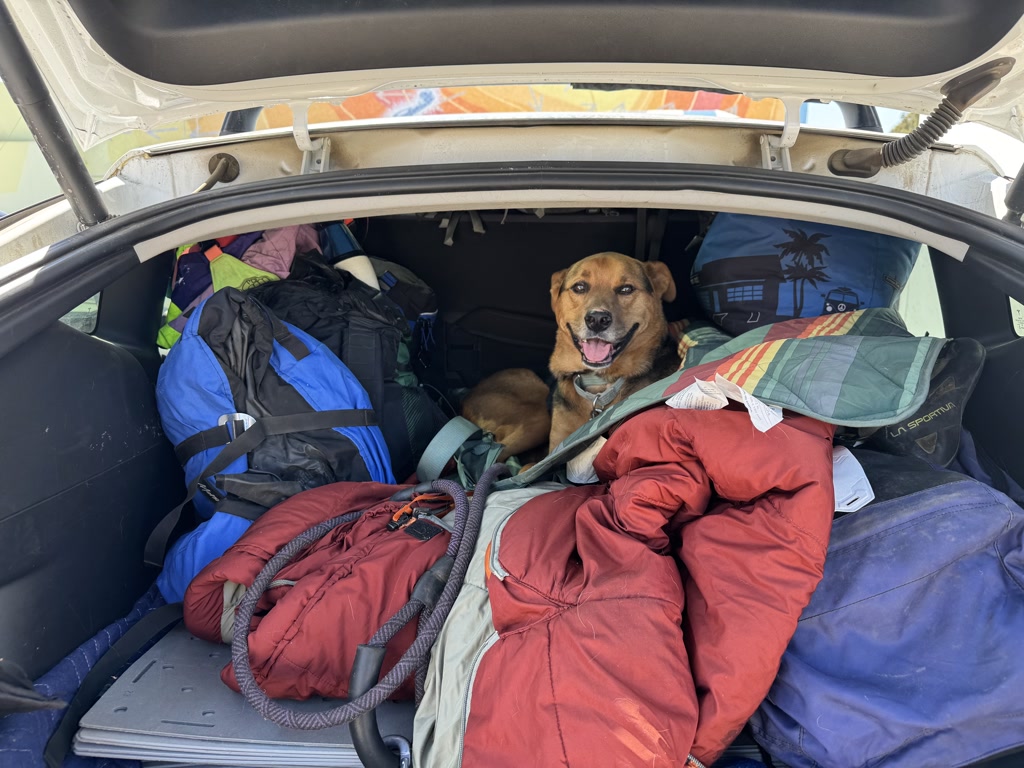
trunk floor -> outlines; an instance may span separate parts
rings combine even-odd
[[[286,768],[290,767],[357,768],[362,765],[355,753],[347,725],[318,731],[300,731],[283,728],[263,719],[244,699],[221,682],[219,672],[230,660],[230,647],[197,639],[183,625],[178,625],[121,675],[82,719],[73,746],[78,756],[143,761],[148,768]],[[381,734],[399,736],[412,743],[413,702],[387,702],[378,709],[378,722]],[[744,733],[715,765],[733,767],[762,766],[757,746]],[[301,711],[325,710],[337,702],[320,698],[288,704]]]
[[[181,625],[160,640],[121,676],[82,719],[74,745],[75,753],[82,756],[132,759],[169,765],[266,766],[360,766],[346,725],[314,732],[286,729],[265,720],[239,695],[220,682],[220,669],[230,661],[230,647],[198,640]],[[413,703],[387,703],[378,709],[378,722],[382,734],[397,734],[412,742]],[[326,710],[338,702],[318,698],[310,701],[288,703],[300,711]]]

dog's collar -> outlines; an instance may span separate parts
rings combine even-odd
[[[592,404],[591,417],[599,415],[620,393],[625,383],[625,378],[620,378],[609,384],[606,380],[595,374],[581,374],[576,375],[573,380],[574,387],[577,393]],[[590,391],[586,388],[600,385],[607,385],[603,391],[595,393]]]

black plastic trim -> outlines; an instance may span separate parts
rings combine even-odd
[[[208,85],[315,73],[412,67],[581,62],[764,66],[894,77],[935,75],[964,65],[991,50],[1024,12],[1023,0],[829,0],[573,0],[501,0],[377,0],[370,2],[319,0],[146,0],[68,0],[87,30],[111,57],[141,76],[177,85]]]
[[[874,106],[843,102],[836,102],[842,114],[847,128],[877,132],[882,132],[883,130],[877,109]]]
[[[139,267],[131,268],[121,277],[102,288],[102,298],[92,335],[129,351],[139,362],[155,384],[161,358],[154,343],[163,321],[163,302],[174,263],[173,254],[168,252],[147,261]],[[136,264],[134,253],[127,250],[126,264]]]
[[[47,316],[54,320],[138,263],[133,249],[136,244],[201,220],[258,207],[377,195],[541,189],[699,191],[828,204],[863,211],[908,223],[971,245],[966,258],[1011,295],[1024,299],[1024,230],[959,206],[901,190],[806,174],[695,165],[604,163],[548,163],[540,164],[490,164],[339,171],[266,181],[180,198],[111,219],[49,248],[47,263],[28,280],[27,273],[0,283],[0,356]]]
[[[111,246],[111,250],[98,256],[90,251],[87,255],[75,253],[43,265],[28,279],[19,280],[15,286],[0,285],[0,357],[41,331],[53,322],[139,265],[138,257],[130,246]]]
[[[220,132],[220,136],[225,136],[240,133],[249,132],[255,130],[258,119],[263,110],[263,107],[253,107],[229,112],[225,115]]]

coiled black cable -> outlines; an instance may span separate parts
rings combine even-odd
[[[945,98],[926,120],[911,133],[897,140],[883,145],[881,152],[882,167],[892,167],[906,163],[925,152],[945,135],[951,127],[962,120],[963,112],[954,105],[949,98]]]

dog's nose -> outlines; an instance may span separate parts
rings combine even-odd
[[[585,316],[585,323],[588,329],[595,333],[599,333],[605,330],[611,325],[613,318],[610,312],[603,310],[595,310],[588,312]]]

